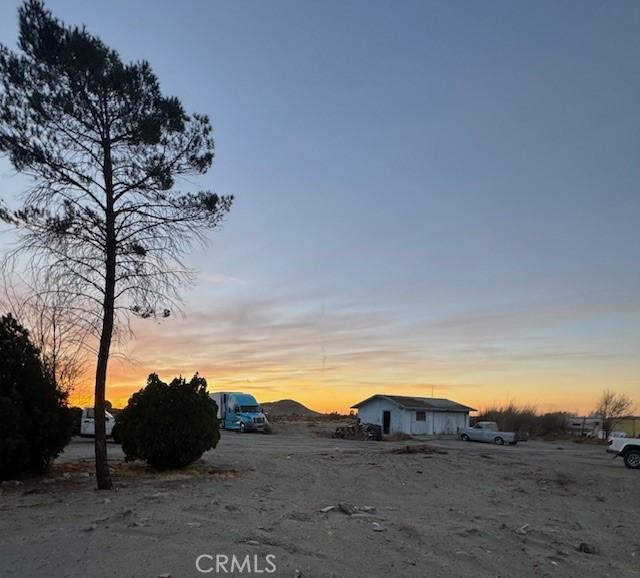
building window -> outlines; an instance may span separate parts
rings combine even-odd
[[[420,411],[416,412],[416,421],[422,421],[422,422],[426,421],[426,413],[423,411]]]

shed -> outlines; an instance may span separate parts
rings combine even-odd
[[[358,418],[364,423],[376,424],[382,427],[383,434],[400,433],[411,435],[423,435],[456,434],[458,428],[469,427],[469,412],[475,409],[447,399],[376,394],[352,406],[358,410]]]

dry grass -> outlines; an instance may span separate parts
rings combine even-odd
[[[187,480],[197,478],[203,478],[219,480],[226,480],[235,478],[239,475],[238,471],[230,468],[219,468],[211,465],[200,460],[184,468],[172,470],[159,471],[142,462],[136,461],[132,462],[120,461],[115,461],[110,465],[114,479],[135,479],[145,482]]]
[[[227,480],[236,478],[240,473],[235,469],[217,467],[200,460],[189,466],[178,470],[158,471],[142,462],[127,462],[122,459],[112,459],[108,463],[115,485],[127,485],[131,483],[141,484],[159,482],[188,481],[201,479],[216,480]],[[18,485],[4,485],[1,491],[10,493],[35,494],[66,492],[73,490],[95,488],[95,468],[93,459],[78,459],[54,463],[50,471],[45,474],[23,479]]]

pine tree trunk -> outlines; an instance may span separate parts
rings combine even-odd
[[[112,482],[108,465],[106,438],[105,409],[105,397],[106,377],[110,344],[110,339],[113,323],[113,304],[111,308],[111,315],[108,314],[108,307],[105,299],[102,331],[97,363],[95,389],[94,413],[95,425],[95,456],[97,485],[98,489],[112,489]]]
[[[105,255],[105,277],[102,326],[97,363],[95,387],[95,452],[97,485],[99,489],[112,489],[112,482],[108,464],[105,419],[105,399],[106,379],[109,355],[113,331],[114,319],[116,268],[116,253],[115,220],[110,143],[106,141],[103,145],[104,154],[103,167],[106,203],[105,212],[105,230],[106,234]]]

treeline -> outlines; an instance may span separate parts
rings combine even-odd
[[[525,432],[532,436],[541,437],[564,434],[569,430],[567,426],[570,413],[564,412],[539,413],[534,406],[525,405],[519,406],[513,403],[501,406],[494,405],[480,411],[478,415],[471,418],[472,424],[481,421],[493,421],[497,423],[500,430],[505,431]]]

